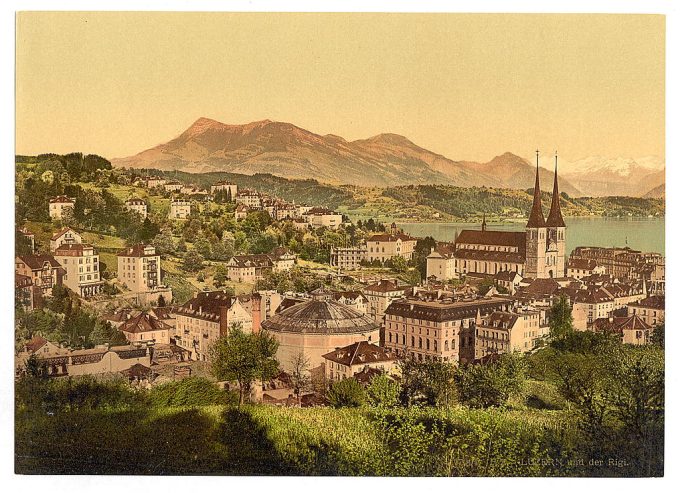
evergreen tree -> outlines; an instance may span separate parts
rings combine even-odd
[[[572,310],[569,301],[566,296],[561,296],[551,309],[550,314],[550,336],[552,340],[562,339],[567,335],[573,331],[573,321]]]

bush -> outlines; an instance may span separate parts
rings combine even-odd
[[[333,383],[328,392],[327,396],[331,405],[336,408],[347,407],[362,407],[366,402],[366,393],[359,383],[354,378],[350,378]]]
[[[496,361],[480,364],[465,365],[458,367],[454,378],[460,402],[470,407],[477,408],[483,408],[506,405],[509,397],[521,393],[525,379],[526,365],[522,356],[514,354],[504,354]]]
[[[367,398],[370,405],[378,407],[384,407],[388,408],[397,406],[399,402],[399,395],[400,389],[399,384],[387,376],[385,375],[380,375],[373,378],[366,390]]]
[[[225,404],[232,404],[236,402],[232,393],[219,389],[216,384],[205,378],[199,377],[189,377],[179,381],[166,383],[152,388],[149,394],[149,398],[152,404],[158,407],[173,406],[195,406]]]

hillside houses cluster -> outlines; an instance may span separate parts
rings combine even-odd
[[[279,221],[290,220],[297,229],[314,229],[323,227],[335,230],[343,223],[343,215],[323,207],[313,207],[302,204],[297,204],[250,189],[243,189],[236,194],[234,199],[237,204],[235,215],[236,220],[244,219],[250,211],[266,211],[273,220]]]
[[[626,344],[649,344],[656,328],[665,321],[665,259],[661,255],[624,248],[577,247],[567,258],[566,231],[558,200],[553,200],[547,219],[543,214],[537,173],[533,205],[524,231],[494,231],[483,220],[480,229],[463,229],[452,242],[438,243],[426,258],[426,279],[419,285],[410,285],[391,277],[355,280],[351,290],[318,289],[303,293],[258,290],[258,282],[270,274],[294,269],[298,256],[283,246],[264,254],[234,255],[225,263],[228,281],[245,285],[246,295],[207,289],[196,292],[184,303],[158,307],[162,299],[172,303],[172,290],[163,284],[162,258],[151,244],[135,244],[116,251],[117,275],[115,282],[133,308],[111,310],[100,317],[124,334],[126,345],[77,350],[61,347],[38,337],[26,343],[19,361],[35,355],[50,376],[119,372],[130,378],[148,378],[159,360],[185,368],[193,361],[210,362],[212,345],[236,326],[247,332],[266,331],[280,343],[277,358],[284,372],[291,372],[295,356],[302,353],[309,358],[311,372],[330,382],[352,377],[364,383],[377,374],[397,374],[400,359],[471,364],[502,353],[539,351],[550,334],[550,309],[564,297],[570,305],[575,330],[614,333]],[[41,306],[57,285],[67,287],[86,302],[100,296],[104,287],[97,246],[86,242],[80,232],[65,226],[50,237],[50,253],[35,253],[34,235],[26,228],[18,232],[30,240],[34,253],[15,257],[15,291],[17,304],[30,311]],[[250,211],[265,211],[276,221],[289,221],[297,228],[339,228],[344,216],[329,209],[292,203],[223,181],[213,184],[208,191],[160,177],[143,177],[139,183],[175,194],[212,196],[222,192],[236,203],[235,218],[242,221]],[[330,267],[352,271],[368,264],[382,265],[413,260],[418,239],[403,232],[394,223],[385,231],[372,234],[361,245],[330,249]],[[173,196],[168,217],[180,220],[190,217],[192,204],[186,197]],[[50,217],[60,219],[76,201],[60,195],[49,202]],[[144,218],[148,213],[146,201],[132,197],[124,205]],[[559,198],[556,171],[552,197]]]

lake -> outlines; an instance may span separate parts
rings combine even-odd
[[[627,245],[634,249],[665,254],[665,218],[624,218],[580,217],[566,217],[565,221],[567,228],[567,252],[571,252],[577,246],[623,247]],[[397,223],[405,232],[417,237],[431,236],[440,241],[453,241],[460,230],[465,229],[479,229],[482,225],[473,223]],[[505,231],[524,231],[525,222],[487,222],[487,228]]]

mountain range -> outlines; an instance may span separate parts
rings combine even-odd
[[[267,173],[288,178],[303,179],[312,178],[324,183],[372,186],[443,184],[464,187],[483,186],[499,188],[524,189],[533,187],[535,167],[527,160],[508,151],[486,163],[455,161],[421,147],[401,135],[386,133],[365,139],[350,141],[333,134],[319,135],[289,123],[266,120],[240,125],[225,124],[209,118],[199,118],[186,130],[174,139],[129,157],[112,159],[113,165],[121,167],[202,172],[220,171],[244,174]],[[564,167],[560,167],[560,190],[572,196],[593,195],[643,195],[663,183],[663,169],[644,174],[659,163],[633,162],[626,166],[603,168],[596,157],[578,163],[578,172],[568,173]],[[540,167],[541,189],[552,190],[552,171]],[[644,175],[652,181],[643,184],[637,179]],[[621,171],[628,172],[631,179],[626,180]],[[594,180],[588,173],[603,177]]]

